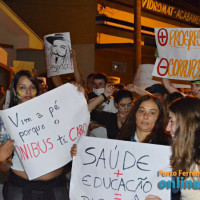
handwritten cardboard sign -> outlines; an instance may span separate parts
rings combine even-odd
[[[49,77],[57,75],[72,73],[74,72],[73,65],[73,63],[71,63],[71,56],[70,58],[71,50],[71,46],[70,33],[66,32],[68,33],[58,33],[46,35],[44,38],[45,50],[45,54],[47,70],[47,76]]]
[[[15,142],[15,148],[29,179],[31,180],[41,176],[61,167],[71,161],[70,151],[73,144],[77,142],[78,138],[82,135],[86,134],[88,125],[90,119],[86,100],[82,93],[77,91],[77,89],[74,85],[66,84],[62,86],[19,105],[3,111],[0,111],[0,114],[11,137]]]
[[[200,29],[196,28],[155,28],[155,36],[159,57],[156,61],[154,69],[152,75],[157,76],[162,78],[166,78],[184,80],[196,80],[200,79],[200,61],[199,57],[200,51]]]
[[[86,137],[81,137],[78,143],[78,153],[73,159],[72,176],[70,186],[70,199],[77,200],[120,200],[124,199],[129,200],[144,200],[146,196],[150,194],[159,196],[162,199],[170,199],[170,190],[159,190],[157,185],[160,180],[169,180],[172,178],[166,177],[158,177],[157,173],[159,170],[170,171],[169,163],[170,147],[148,144],[107,139]]]

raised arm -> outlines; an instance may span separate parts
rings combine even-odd
[[[133,84],[128,84],[125,88],[129,90],[130,92],[134,92],[138,94],[139,96],[148,95],[152,95],[152,94],[145,90]]]
[[[105,101],[106,99],[112,95],[114,91],[114,87],[112,85],[108,84],[107,84],[105,89],[104,93],[103,93],[97,97],[90,100],[88,104],[88,108],[89,112],[93,112],[91,111],[93,110],[99,105]]]
[[[63,82],[60,76],[58,75],[56,76],[52,76],[51,79],[55,87],[59,87],[59,86],[63,85]]]
[[[162,82],[165,88],[170,94],[176,92],[181,92],[176,88],[174,87],[168,78],[162,78]]]
[[[74,75],[75,81],[84,87],[84,83],[81,71],[79,65],[78,67],[77,59],[77,55],[75,51],[75,50],[72,49],[71,58],[71,62],[73,62],[74,70]]]

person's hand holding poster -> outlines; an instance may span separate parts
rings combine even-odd
[[[200,61],[199,57],[200,51],[200,29],[194,28],[155,28],[155,38],[159,56],[156,61],[154,69],[152,75],[157,77],[173,79],[186,80],[196,80],[200,79]]]
[[[70,199],[77,200],[118,200],[122,199],[131,200],[144,200],[149,195],[155,195],[164,200],[170,200],[170,189],[158,189],[159,182],[161,186],[169,180],[171,180],[171,177],[158,175],[161,171],[167,172],[171,171],[169,162],[170,152],[170,147],[165,146],[123,141],[86,137],[81,137],[78,143],[78,153],[73,159],[71,183],[70,184]]]
[[[34,179],[48,173],[61,167],[68,163],[71,159],[70,151],[73,144],[77,142],[79,137],[86,134],[90,118],[87,103],[83,94],[77,91],[77,87],[70,84],[66,84],[35,98],[6,110],[0,112],[1,117],[5,124],[7,130],[10,134],[11,138],[15,141],[15,148],[24,168],[29,180]]]
[[[49,77],[57,75],[72,73],[74,72],[73,63],[71,63],[71,51],[72,53],[71,46],[70,33],[57,33],[53,34],[50,34],[45,36],[44,39],[45,47],[45,51],[47,70],[47,77]]]

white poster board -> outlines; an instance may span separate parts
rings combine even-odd
[[[200,29],[196,28],[155,28],[155,35],[156,43],[158,51],[159,58],[157,58],[153,72],[153,76],[164,78],[183,80],[196,80],[200,79],[200,61],[199,57],[200,51],[200,45],[199,41],[200,37]]]
[[[77,87],[70,84],[66,84],[35,98],[19,105],[3,111],[0,111],[0,115],[5,124],[7,130],[10,134],[11,137],[15,142],[14,146],[21,161],[29,180],[34,179],[61,167],[68,163],[71,159],[70,150],[73,143],[77,143],[79,137],[86,134],[90,118],[87,103],[82,93],[77,91]]]
[[[72,73],[74,72],[73,65],[73,64],[71,61],[71,46],[70,33],[68,32],[64,33],[58,33],[46,35],[44,38],[45,50],[45,54],[47,70],[47,77],[49,77],[57,75]]]
[[[136,74],[135,73],[133,84],[144,89],[148,87],[149,87],[154,84],[161,83],[161,82],[157,80],[153,80],[152,73],[154,65],[152,64],[141,64],[138,68]]]
[[[138,68],[136,74],[135,73],[133,84],[144,89],[153,85],[154,84],[161,84],[162,82],[161,77],[156,77],[152,76],[152,73],[155,65],[153,64],[141,64]],[[173,87],[180,88],[191,88],[191,83],[189,81],[177,80],[172,80],[171,83],[175,86]]]
[[[123,141],[98,138],[88,137],[81,137],[78,143],[78,153],[73,159],[72,174],[70,186],[70,199],[77,200],[90,200],[94,199],[103,200],[119,199],[134,200],[144,200],[146,196],[150,194],[159,196],[161,199],[168,200],[170,199],[170,190],[158,190],[158,182],[162,180],[171,180],[171,178],[158,176],[158,170],[170,171],[169,161],[170,153],[170,147],[165,146]]]

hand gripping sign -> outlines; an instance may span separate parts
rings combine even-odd
[[[200,79],[200,61],[199,57],[200,51],[200,29],[194,28],[155,28],[155,36],[159,57],[156,61],[154,69],[152,75],[157,77],[174,79],[185,80],[196,80]]]
[[[56,34],[51,34],[47,35],[44,37],[45,49],[45,53],[47,68],[47,76],[49,77],[62,74],[74,73],[73,64],[71,61],[71,48],[70,33],[54,33]]]
[[[74,85],[66,84],[35,98],[19,105],[3,111],[0,111],[0,114],[11,137],[15,142],[14,146],[21,161],[29,180],[31,180],[46,174],[63,166],[71,160],[70,150],[73,143],[77,143],[79,137],[86,134],[90,118],[86,100],[82,93],[77,91],[77,89]]]
[[[159,145],[146,144],[133,142],[96,138],[85,137],[81,137],[78,143],[78,153],[73,159],[72,174],[70,186],[70,199],[77,200],[120,200],[124,199],[129,200],[144,200],[146,196],[151,195],[149,194],[159,196],[161,199],[170,200],[170,189],[166,190],[160,190],[158,187],[158,183],[162,180],[166,181],[171,180],[171,177],[163,177],[158,174],[159,171],[170,171],[169,163],[170,151],[170,147]]]

